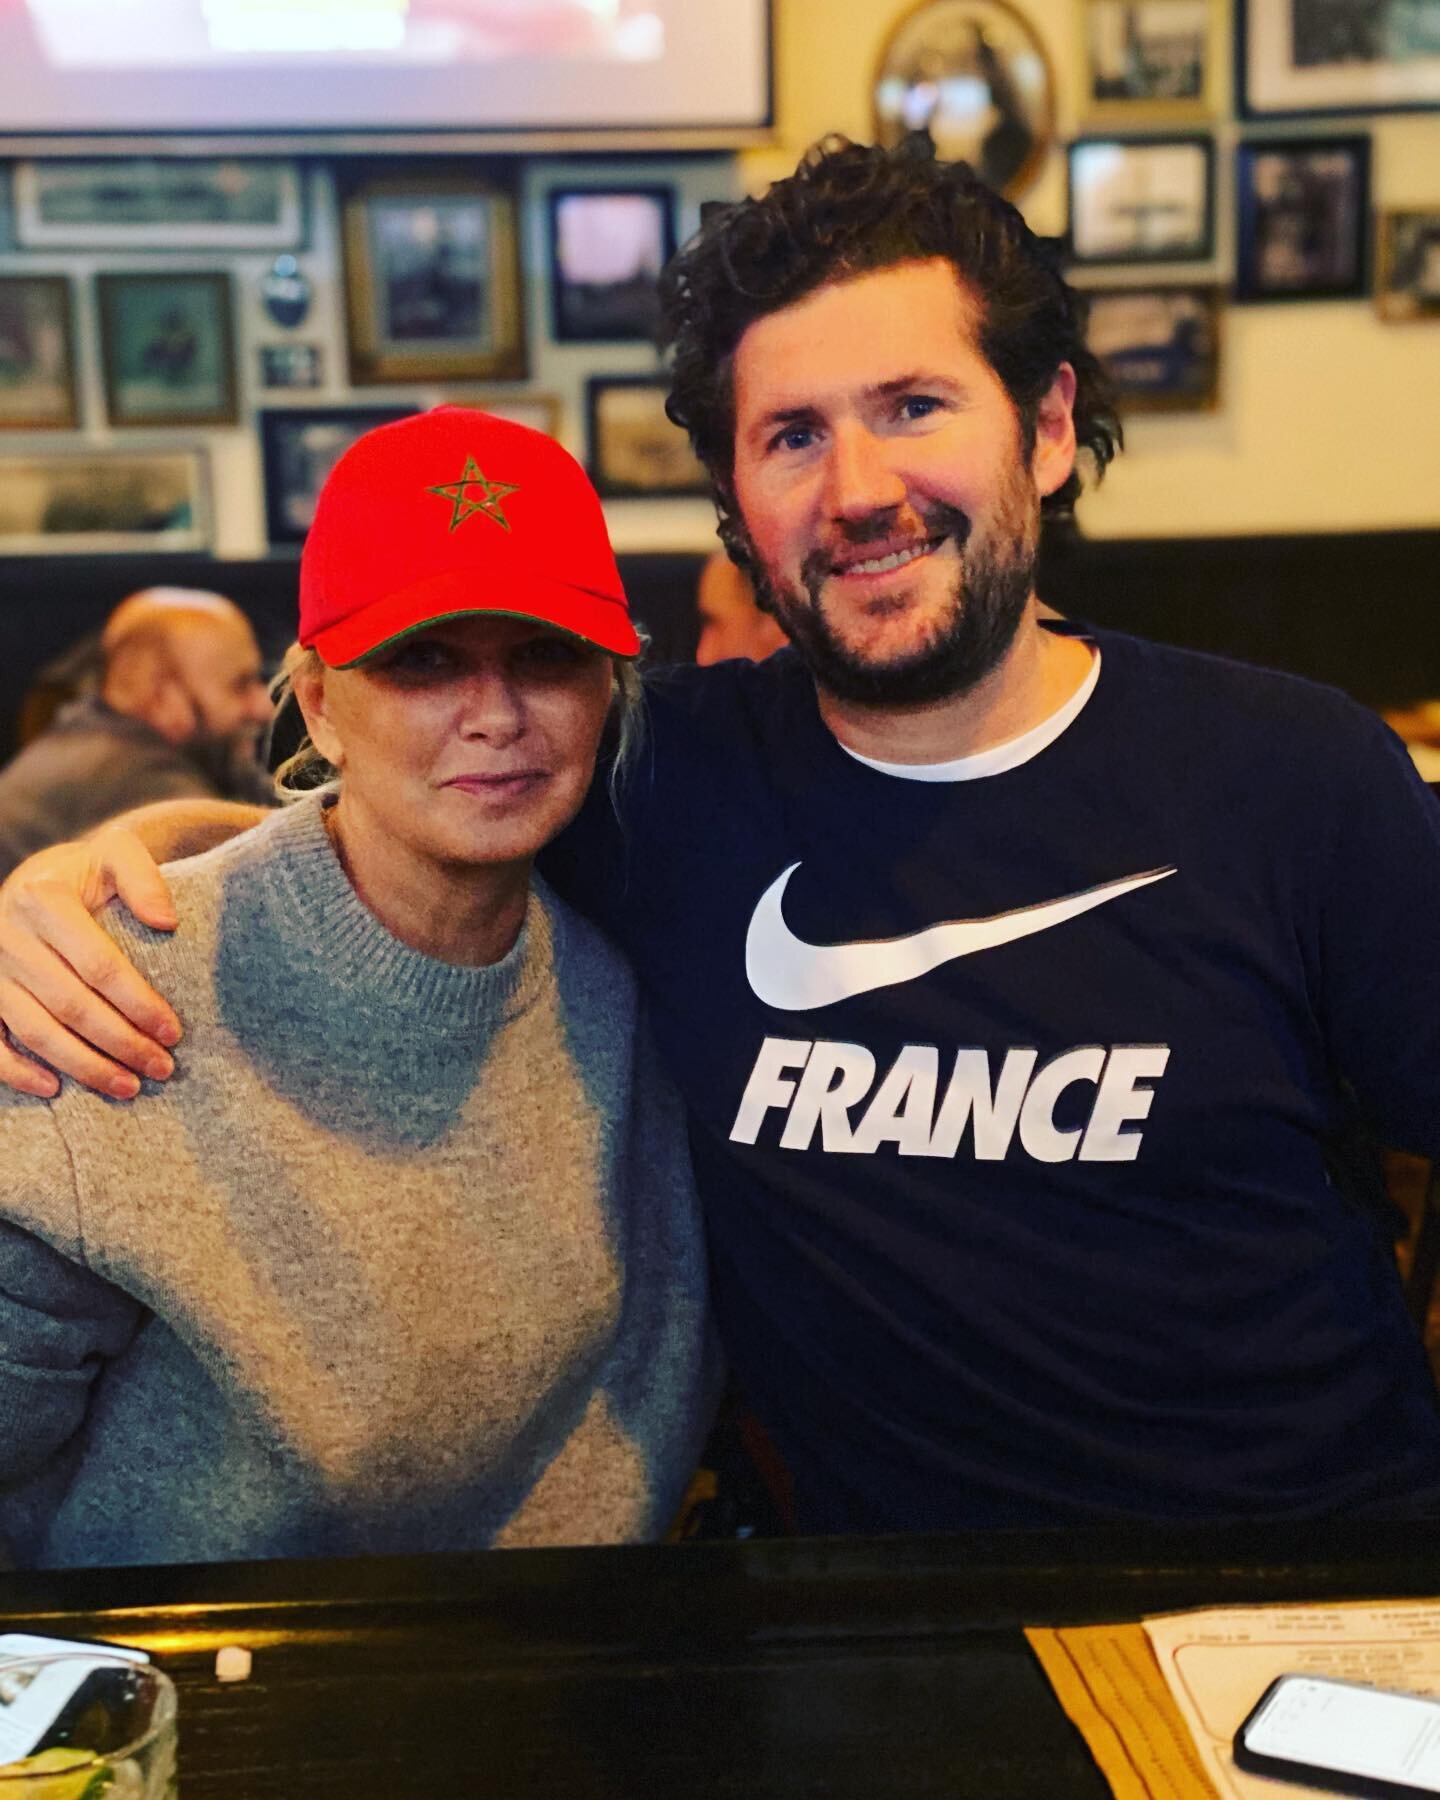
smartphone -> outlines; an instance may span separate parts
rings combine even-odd
[[[1440,1795],[1440,1701],[1310,1674],[1284,1674],[1272,1682],[1237,1731],[1233,1747],[1235,1764],[1245,1771],[1337,1793],[1378,1798]]]

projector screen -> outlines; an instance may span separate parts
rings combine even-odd
[[[238,133],[331,138],[372,133],[470,134],[743,131],[771,121],[769,0],[0,0],[0,134],[76,136]]]

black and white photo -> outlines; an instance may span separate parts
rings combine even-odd
[[[1069,147],[1070,253],[1076,263],[1122,263],[1206,260],[1213,252],[1213,144],[1204,135],[1141,138],[1095,137],[1076,140]]]
[[[1237,250],[1236,297],[1248,301],[1358,297],[1367,291],[1369,216],[1369,138],[1358,136],[1334,139],[1253,140],[1237,146]]]
[[[548,206],[552,331],[557,342],[652,340],[658,323],[658,277],[674,248],[674,193],[664,186],[616,189],[557,189],[550,192]]]

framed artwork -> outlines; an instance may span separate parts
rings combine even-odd
[[[653,341],[659,320],[658,277],[675,249],[675,193],[667,186],[551,190],[548,201],[552,333],[556,341]]]
[[[545,394],[513,394],[502,391],[456,393],[446,396],[458,404],[479,409],[502,419],[521,424],[558,439],[561,423],[561,404],[556,396]]]
[[[1246,118],[1420,110],[1440,107],[1440,10],[1433,0],[1236,0],[1236,110]]]
[[[319,490],[337,460],[362,434],[377,426],[407,417],[416,409],[390,406],[266,409],[259,414],[267,535],[270,545],[297,545],[303,543],[313,518]]]
[[[1368,292],[1369,184],[1370,141],[1366,136],[1242,141],[1236,149],[1237,203],[1237,243],[1236,298],[1249,301],[1357,297]]]
[[[0,555],[85,554],[143,551],[200,551],[209,548],[211,533],[207,470],[202,450],[128,450],[118,451],[82,450],[0,454]]]
[[[1218,392],[1221,305],[1219,290],[1208,285],[1088,289],[1087,343],[1111,376],[1124,411],[1193,411],[1214,407]]]
[[[115,426],[223,425],[237,422],[231,283],[228,274],[218,273],[108,273],[97,276],[102,354],[108,419]]]
[[[466,173],[375,177],[353,186],[342,202],[351,379],[357,384],[525,377],[527,364],[515,197],[513,188]]]
[[[1085,84],[1083,110],[1097,124],[1165,123],[1204,118],[1218,110],[1216,90],[1220,63],[1218,0],[1081,0],[1082,62]]]
[[[26,248],[157,250],[190,249],[283,249],[300,243],[304,228],[301,183],[294,163],[256,158],[170,158],[22,160],[14,170],[14,226],[17,243]]]
[[[70,283],[64,276],[0,276],[0,429],[74,429],[80,422],[74,367]]]
[[[1213,252],[1213,143],[1207,136],[1081,138],[1071,143],[1068,154],[1070,253],[1076,263],[1131,263],[1206,260]]]
[[[1423,209],[1387,210],[1380,215],[1377,243],[1376,304],[1381,317],[1391,322],[1440,319],[1440,206]]]
[[[274,390],[311,390],[323,386],[323,350],[319,344],[302,342],[261,345],[259,352],[260,386]]]
[[[664,411],[669,384],[665,377],[599,376],[587,380],[588,469],[599,494],[608,497],[707,495],[711,492],[706,472],[692,451],[687,434],[670,420]]]
[[[965,160],[995,189],[1014,199],[1033,184],[1053,147],[1055,130],[1055,83],[1044,45],[1028,18],[1006,0],[922,0],[903,14],[883,45],[873,85],[873,106],[876,141],[891,147],[913,129],[928,132],[942,160]]]

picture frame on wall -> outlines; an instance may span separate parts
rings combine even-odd
[[[1433,0],[1237,0],[1235,23],[1236,105],[1241,118],[1253,119],[1440,109],[1440,16]]]
[[[1440,321],[1440,205],[1422,209],[1389,209],[1380,214],[1378,225],[1375,292],[1377,311],[1386,322]]]
[[[670,382],[664,376],[594,376],[586,384],[588,467],[591,478],[602,497],[666,497],[710,495],[707,473],[694,454],[685,431],[670,420],[664,410]]]
[[[547,197],[552,334],[556,342],[653,341],[659,322],[658,276],[675,249],[675,192],[668,186],[619,186],[600,188],[556,188]]]
[[[73,329],[70,284],[66,277],[53,275],[0,275],[0,430],[75,429],[80,422],[73,350]]]
[[[449,396],[455,403],[487,412],[499,418],[523,425],[555,438],[559,437],[562,419],[562,408],[559,398],[550,394],[518,394],[499,390],[475,392],[458,391]]]
[[[928,134],[941,160],[966,160],[986,183],[1013,200],[1033,186],[1049,158],[1055,139],[1056,85],[1045,43],[1024,11],[1005,0],[920,0],[902,12],[882,47],[871,89],[876,142],[891,148],[913,130]]]
[[[1221,60],[1218,0],[1081,0],[1083,115],[1098,126],[1185,122],[1210,117],[1218,110],[1218,85]]]
[[[402,406],[291,407],[262,410],[259,415],[267,538],[272,546],[302,545],[312,522],[320,488],[338,459],[361,435],[375,427],[410,416],[416,409]]]
[[[69,158],[21,161],[15,165],[13,187],[15,241],[23,248],[154,250],[251,250],[292,248],[302,242],[305,226],[301,179],[295,163],[266,158]]]
[[[166,447],[162,449],[0,451],[0,555],[36,555],[203,551],[210,547],[212,531],[207,460],[202,449]]]
[[[238,419],[231,277],[225,272],[110,272],[96,277],[107,416],[114,427],[234,425]]]
[[[510,181],[465,172],[367,177],[352,185],[341,200],[351,380],[358,385],[411,381],[523,379],[527,371],[523,294],[515,191]]]
[[[1121,264],[1209,260],[1214,248],[1214,149],[1212,139],[1199,133],[1147,137],[1090,136],[1071,142],[1067,162],[1070,219],[1069,254],[1075,264]]]
[[[1086,341],[1110,375],[1123,412],[1177,412],[1213,409],[1218,399],[1222,297],[1218,288],[1208,285],[1165,285],[1152,287],[1132,286],[1084,290],[1088,308]]]
[[[1368,293],[1370,217],[1370,140],[1366,135],[1344,137],[1244,140],[1236,148],[1237,233],[1235,298],[1249,302],[1360,297]]]

